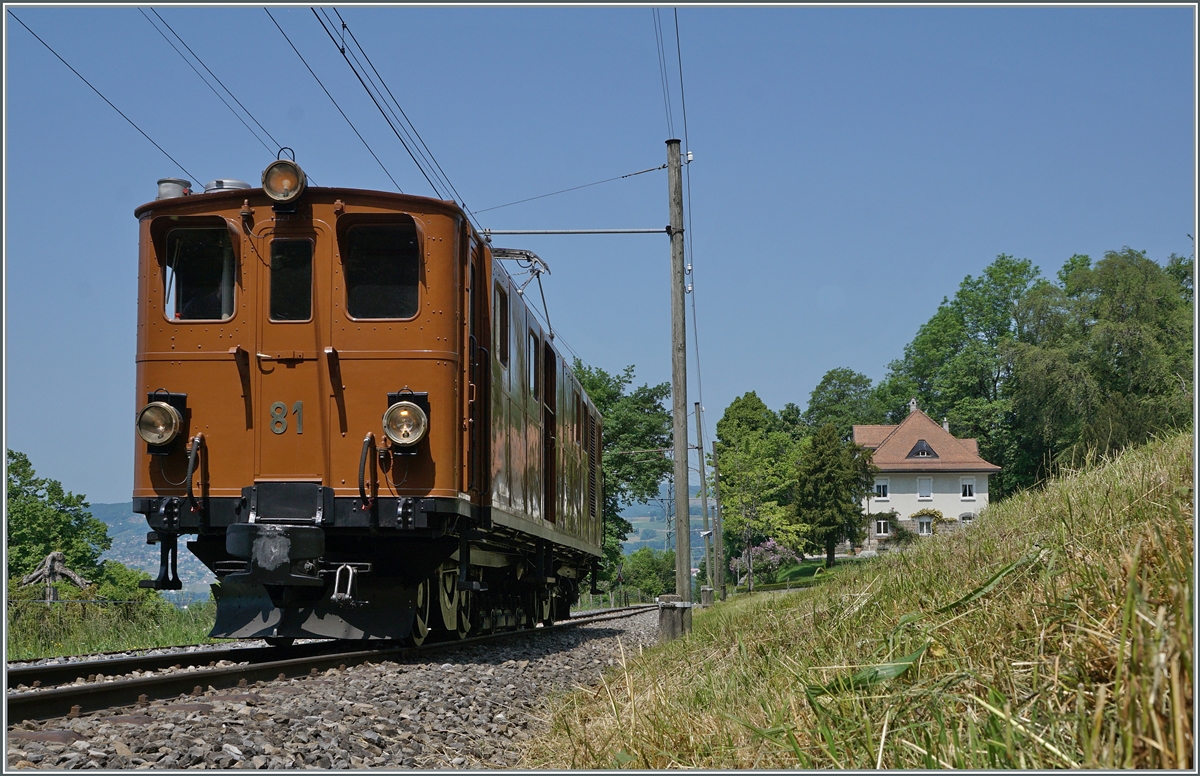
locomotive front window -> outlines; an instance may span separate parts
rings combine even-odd
[[[271,242],[270,311],[270,319],[274,321],[305,321],[311,319],[312,299],[312,265],[313,243],[309,240],[284,240],[276,239]]]
[[[343,251],[348,315],[358,319],[410,319],[419,311],[420,250],[415,223],[410,219],[394,224],[357,225],[348,230]]]
[[[234,251],[227,228],[177,228],[167,234],[164,281],[165,285],[166,309],[170,318],[177,320],[227,320],[233,316],[236,273]]]

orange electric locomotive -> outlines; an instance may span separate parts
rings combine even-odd
[[[283,158],[266,167],[260,188],[221,179],[192,195],[187,181],[160,180],[158,199],[134,211],[140,222],[136,451],[133,505],[150,524],[149,542],[161,545],[159,577],[144,585],[177,590],[178,538],[217,575],[215,637],[261,637],[284,643],[298,637],[423,639],[437,630],[454,637],[564,618],[601,553],[600,416],[536,320],[496,255],[454,202],[376,191],[310,187],[296,162]]]

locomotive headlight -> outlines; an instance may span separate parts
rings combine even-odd
[[[383,419],[383,429],[386,436],[395,444],[402,446],[411,446],[417,444],[426,434],[428,427],[428,419],[426,414],[418,405],[408,401],[400,401],[390,406],[384,414]]]
[[[285,159],[280,159],[269,165],[262,174],[262,183],[265,193],[274,200],[285,203],[296,199],[304,191],[306,184],[306,176],[298,165],[293,161]]]
[[[180,413],[171,405],[157,400],[145,406],[138,414],[136,424],[138,434],[146,442],[151,445],[164,445],[170,443],[178,434],[182,427],[182,419]]]

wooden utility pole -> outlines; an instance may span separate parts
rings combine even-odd
[[[706,468],[704,459],[705,453],[702,443],[703,436],[702,432],[701,409],[699,401],[694,403],[697,434],[697,445],[699,469],[701,481],[701,491],[702,529],[704,533],[704,539],[706,570],[706,578],[710,587],[716,587],[713,580],[712,551],[712,540],[710,531],[707,494]]]
[[[725,559],[723,537],[723,524],[719,496],[719,471],[717,455],[717,445],[714,440],[712,448],[713,452],[714,474],[714,500],[715,504],[714,517],[714,531],[716,538],[716,564],[719,580],[718,587],[720,600],[725,600],[727,594],[725,576]]]
[[[686,395],[685,263],[684,254],[683,194],[680,139],[667,140],[671,258],[671,304],[673,427],[675,505],[676,593],[685,602],[692,602],[689,491],[688,442]]]

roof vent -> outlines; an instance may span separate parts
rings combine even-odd
[[[174,178],[164,178],[158,180],[158,193],[156,199],[157,200],[187,196],[191,194],[191,182],[187,180]]]
[[[222,191],[247,189],[251,188],[250,184],[241,180],[231,179],[217,179],[204,185],[204,193],[212,193]]]

